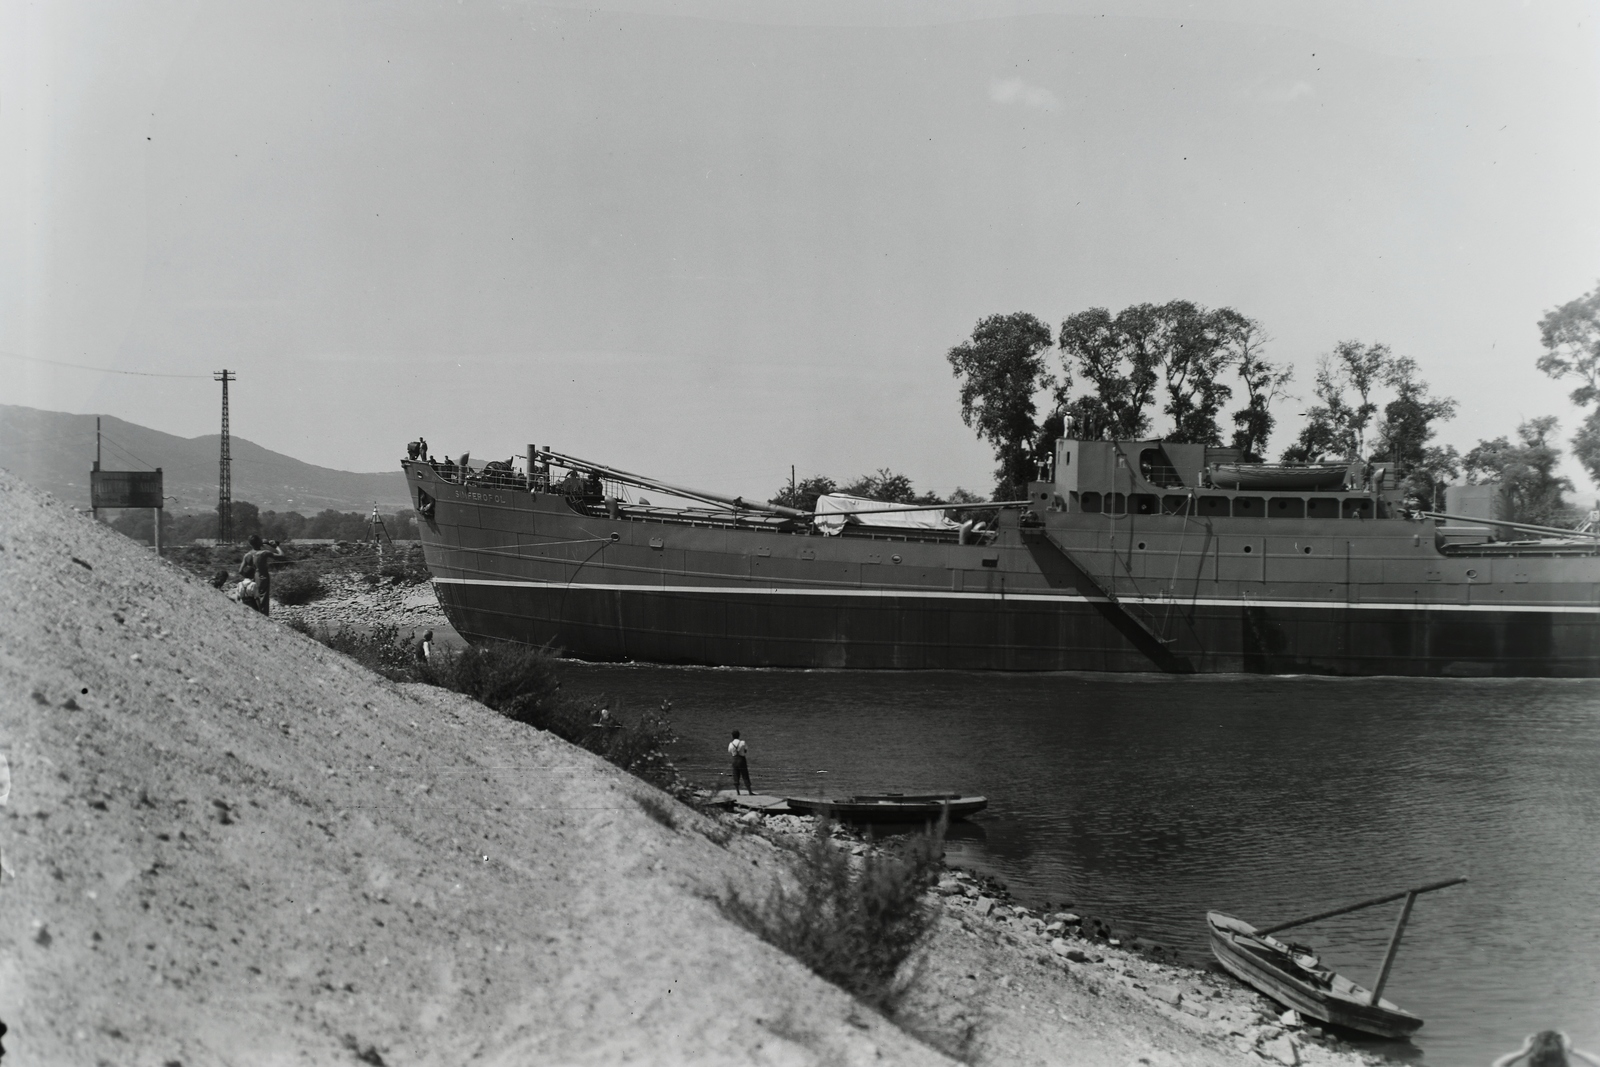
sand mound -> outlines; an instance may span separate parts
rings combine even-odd
[[[386,683],[302,636],[240,607],[134,544],[0,472],[0,744],[9,762],[12,788],[0,822],[0,1017],[12,1028],[5,1045],[17,1063],[618,1063],[933,1063],[942,1059],[720,916],[706,897],[732,880],[764,876],[773,862],[771,847],[743,838],[722,849],[697,832],[710,824],[684,810],[677,830],[648,817],[634,798],[653,791],[585,753],[446,692]]]

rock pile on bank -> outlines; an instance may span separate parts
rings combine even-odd
[[[442,631],[448,624],[430,583],[417,583],[346,571],[332,571],[322,574],[323,596],[304,605],[274,604],[273,611],[285,621],[297,619],[313,626],[326,626],[334,631],[342,627],[368,628],[376,624],[397,626],[402,638],[414,631],[419,636],[428,630]]]

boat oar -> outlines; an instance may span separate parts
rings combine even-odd
[[[1256,930],[1256,936],[1264,936],[1294,927],[1378,905],[1467,882],[1468,877],[1457,877],[1408,890],[1392,893],[1349,905],[1280,923]]]
[[[1468,882],[1464,876],[1433,883],[1408,890],[1382,896],[1258,930],[1257,935],[1262,936],[1300,925],[1404,898],[1405,902],[1392,934],[1377,978],[1369,998],[1368,1004],[1378,1004],[1392,967],[1407,922],[1418,895]]]

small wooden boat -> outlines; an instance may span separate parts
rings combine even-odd
[[[1370,991],[1322,965],[1312,953],[1258,933],[1252,925],[1216,911],[1206,914],[1213,953],[1224,968],[1248,984],[1307,1017],[1343,1027],[1390,1038],[1406,1038],[1423,1025],[1424,1020],[1383,998],[1374,1003]]]
[[[1291,491],[1295,490],[1326,491],[1336,490],[1345,484],[1350,463],[1283,464],[1251,463],[1212,464],[1209,480],[1217,487],[1225,489],[1269,491]]]
[[[1466,882],[1466,877],[1458,877],[1328,910],[1259,929],[1232,916],[1211,910],[1206,916],[1212,951],[1221,965],[1240,980],[1305,1016],[1331,1024],[1384,1037],[1404,1039],[1423,1025],[1422,1019],[1381,997],[1417,896]],[[1373,988],[1369,990],[1322,965],[1310,948],[1276,940],[1272,933],[1404,898],[1404,902]]]
[[[800,814],[816,815],[845,822],[878,823],[905,822],[935,822],[947,813],[950,820],[962,819],[987,807],[987,798],[980,796],[964,796],[955,793],[921,794],[887,793],[855,796],[839,799],[785,797],[791,811]]]

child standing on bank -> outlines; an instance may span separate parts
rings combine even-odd
[[[732,764],[736,796],[739,795],[739,787],[741,780],[745,788],[751,795],[755,795],[748,770],[747,743],[741,739],[739,730],[732,730],[732,740],[727,748]]]

